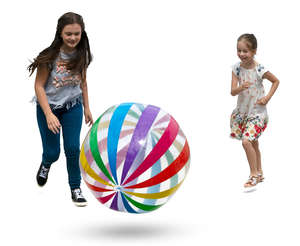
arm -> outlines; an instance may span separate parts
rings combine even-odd
[[[84,109],[85,123],[90,125],[88,126],[91,126],[93,123],[93,119],[92,115],[90,111],[89,104],[88,93],[87,82],[85,78],[82,83],[80,85],[81,91],[82,89],[83,105]]]
[[[48,127],[54,134],[59,132],[60,127],[60,123],[56,116],[53,114],[48,102],[44,87],[49,76],[49,72],[46,66],[42,65],[37,68],[37,72],[34,86],[37,99],[45,115],[47,122]]]
[[[249,82],[246,82],[239,86],[238,85],[238,78],[234,73],[233,71],[232,74],[232,78],[231,91],[231,95],[234,96],[235,96],[244,90],[248,88],[249,88],[250,84]]]
[[[272,84],[272,85],[269,92],[266,96],[262,98],[257,101],[257,104],[264,105],[266,105],[272,97],[277,89],[279,85],[279,81],[272,73],[268,71],[269,72],[264,73],[263,78],[269,80]]]

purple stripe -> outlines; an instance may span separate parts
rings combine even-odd
[[[155,164],[155,162],[159,160],[164,153],[169,149],[173,142],[175,140],[179,130],[179,125],[172,116],[168,126],[162,136],[149,154],[146,158],[139,166],[132,175],[127,178],[125,182],[122,183],[123,187],[124,186],[129,183],[133,180],[135,179]]]
[[[137,124],[134,132],[132,138],[127,154],[122,174],[121,185],[124,180],[128,172],[141,147],[140,141],[142,141],[146,138],[149,131],[156,117],[160,110],[159,108],[151,105],[148,105],[143,112]]]
[[[137,156],[133,162],[133,163],[130,168],[126,176],[126,178],[130,176],[139,166],[143,161],[145,159],[146,151],[147,140],[144,146],[143,146],[137,155]],[[137,180],[136,178],[132,183],[129,184],[131,185],[136,184]]]
[[[119,210],[118,207],[118,195],[119,194],[115,193],[115,196],[110,207],[112,209],[118,211]]]

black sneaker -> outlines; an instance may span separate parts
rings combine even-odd
[[[80,188],[76,188],[76,189],[71,190],[72,198],[72,200],[76,206],[82,207],[87,205],[87,202],[85,198],[83,197],[82,192]]]
[[[41,164],[36,176],[37,182],[39,186],[44,186],[46,184],[50,168],[51,167],[47,168],[42,164]]]

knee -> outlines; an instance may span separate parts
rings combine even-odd
[[[65,154],[67,158],[78,157],[80,152],[80,150],[78,146],[66,146],[65,149]]]
[[[252,145],[255,150],[259,150],[259,145],[258,141],[254,141],[253,140]]]
[[[52,163],[58,160],[60,153],[60,149],[53,149],[49,150],[48,149],[45,153],[44,151],[44,159],[48,162]]]
[[[244,149],[249,149],[247,148],[251,147],[251,142],[249,140],[245,139],[242,140],[242,147],[243,145]]]

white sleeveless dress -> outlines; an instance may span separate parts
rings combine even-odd
[[[257,140],[265,129],[268,122],[268,118],[267,109],[265,105],[260,105],[255,102],[265,96],[265,92],[263,84],[263,78],[264,73],[268,71],[264,66],[258,63],[256,64],[255,68],[251,69],[246,69],[240,66],[240,62],[233,65],[233,70],[234,74],[238,77],[239,86],[246,82],[250,82],[251,86],[247,89],[239,93],[236,107],[231,114],[231,118],[230,122],[231,132],[230,136],[239,140],[246,139],[250,141]]]

